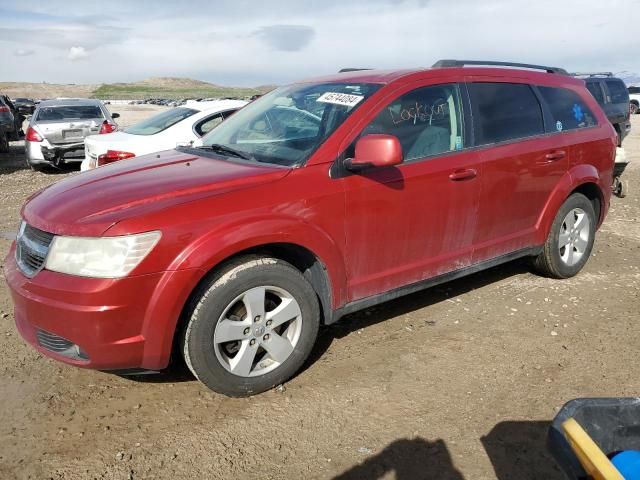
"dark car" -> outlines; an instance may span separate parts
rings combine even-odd
[[[22,127],[21,127],[24,117],[18,113],[10,99],[5,95],[0,95],[0,152],[7,152],[9,148],[9,141],[18,140],[22,133]]]
[[[61,180],[31,197],[21,211],[22,223],[4,265],[20,334],[42,354],[79,367],[130,372],[164,369],[179,354],[197,378],[213,390],[234,396],[253,395],[286,381],[299,370],[313,349],[321,324],[332,324],[346,314],[515,259],[528,257],[541,274],[560,279],[577,275],[589,258],[597,231],[609,209],[617,134],[582,81],[557,68],[507,63],[530,69],[465,67],[479,63],[447,60],[426,69],[342,73],[280,87],[244,107],[204,136],[199,146],[185,146],[119,162]]]
[[[13,101],[14,104],[19,113],[25,116],[33,114],[36,104],[33,99],[20,97],[21,98],[15,98]]]
[[[618,146],[621,146],[624,139],[631,129],[630,116],[630,104],[629,93],[623,80],[615,77],[610,73],[595,73],[591,74],[576,74],[584,77],[587,88],[603,109],[607,117],[614,127],[618,135]]]

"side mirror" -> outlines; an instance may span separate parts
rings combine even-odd
[[[386,167],[401,164],[403,160],[403,154],[401,145],[397,137],[391,135],[381,134],[370,134],[362,137],[356,142],[354,158],[345,160],[344,164],[347,169],[351,171],[358,171],[374,167]]]
[[[120,114],[118,113],[112,113],[111,116],[113,119],[119,118],[120,116]]]

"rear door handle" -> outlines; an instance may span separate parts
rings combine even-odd
[[[451,181],[458,181],[471,180],[477,176],[477,171],[474,169],[461,169],[455,171],[448,176]]]
[[[552,161],[560,160],[566,156],[566,152],[562,150],[558,150],[560,151],[556,151],[548,153],[545,156],[546,159],[551,162]]]

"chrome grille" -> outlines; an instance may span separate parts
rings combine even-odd
[[[47,332],[43,330],[37,329],[36,334],[37,340],[39,345],[48,350],[68,357],[88,360],[88,356],[74,343],[60,336]]]
[[[55,235],[42,231],[23,223],[17,238],[16,257],[17,264],[22,272],[28,277],[32,277],[42,269],[52,240]]]
[[[75,345],[70,341],[51,333],[38,329],[36,332],[37,339],[39,344],[43,347],[49,350],[54,352],[61,353],[70,349]]]

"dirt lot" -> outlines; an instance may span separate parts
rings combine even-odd
[[[545,449],[544,439],[549,421],[566,400],[584,396],[634,396],[640,394],[640,378],[637,373],[640,308],[640,117],[634,117],[634,131],[625,144],[633,163],[626,173],[633,192],[625,199],[614,198],[611,211],[597,239],[593,257],[579,277],[564,281],[547,280],[531,274],[524,263],[512,263],[350,316],[324,331],[306,369],[287,384],[284,392],[273,391],[248,399],[229,399],[206,390],[179,366],[164,374],[135,380],[68,367],[43,357],[24,344],[15,329],[10,298],[4,283],[0,283],[0,478],[68,479],[231,478],[398,479],[562,479]],[[0,157],[0,253],[3,259],[17,226],[20,207],[30,193],[71,173],[35,173],[25,169],[20,144],[15,143],[11,155]],[[138,107],[117,108],[126,123],[141,113]]]

